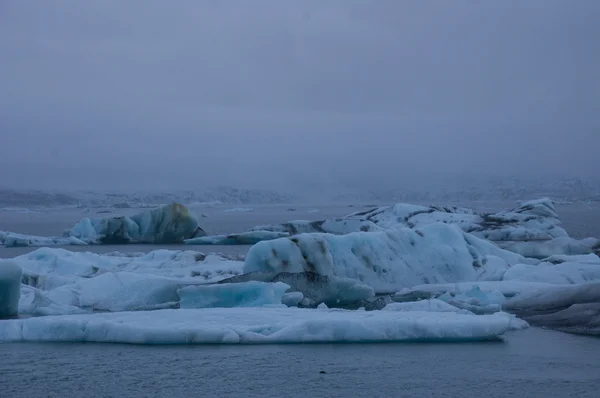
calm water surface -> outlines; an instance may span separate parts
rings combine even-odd
[[[350,344],[243,346],[143,346],[99,344],[0,344],[0,397],[148,397],[152,396],[185,397],[424,397],[597,397],[600,386],[600,338],[577,336],[534,328],[525,331],[509,333],[502,342],[450,344]],[[200,209],[209,217],[202,219],[208,233],[237,232],[255,225],[273,223],[294,219],[315,219],[343,215],[356,210],[345,206],[298,206],[296,212],[288,212],[286,207],[263,207],[251,213],[224,213],[222,208]],[[82,217],[81,211],[67,210],[60,212],[30,214],[0,213],[0,229],[39,235],[56,235]],[[600,209],[585,205],[559,206],[565,228],[575,237],[600,236]],[[134,245],[128,246],[69,247],[68,250],[119,251],[150,251],[160,246]],[[182,247],[207,252],[215,251],[246,252],[246,247]],[[0,258],[12,257],[33,249],[0,249]],[[475,204],[479,208],[496,211],[511,205]],[[320,213],[307,213],[308,208],[320,208]]]

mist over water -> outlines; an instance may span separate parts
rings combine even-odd
[[[260,1],[247,2],[181,1],[176,7],[159,2],[100,2],[55,1],[38,4],[10,1],[1,3],[0,57],[4,72],[0,76],[0,167],[6,170],[0,182],[5,187],[52,189],[192,189],[220,184],[257,188],[306,190],[331,185],[377,187],[465,174],[594,176],[600,164],[595,150],[599,143],[600,71],[600,5],[592,0],[572,2],[540,0],[474,4],[464,1],[436,4],[383,1],[374,4],[357,1]]]

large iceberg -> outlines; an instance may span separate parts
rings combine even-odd
[[[373,287],[377,293],[395,292],[403,288],[425,283],[439,283],[473,281],[490,274],[500,276],[512,265],[532,262],[517,254],[500,249],[491,243],[466,233],[455,226],[438,223],[416,229],[400,228],[378,232],[361,232],[338,236],[330,234],[304,234],[258,243],[249,250],[244,266],[244,272],[313,272],[323,275],[351,278]]]
[[[180,243],[184,240],[206,235],[204,231],[200,228],[197,217],[184,206],[176,202],[168,205],[162,206],[128,217],[115,217],[95,219],[84,218],[69,230],[65,232],[65,235],[93,243],[115,244],[130,243]]]
[[[147,311],[37,317],[0,322],[0,342],[99,342],[145,344],[244,344],[349,342],[453,341],[474,341],[496,339],[512,328],[512,316],[502,313],[480,316],[465,313],[418,311],[397,312],[391,311],[310,310],[306,309],[261,307],[257,308],[229,308]]]
[[[0,319],[17,315],[20,295],[21,269],[14,261],[0,261]]]
[[[452,206],[424,206],[403,203],[356,212],[342,218],[318,221],[292,221],[280,224],[258,226],[253,230],[284,232],[293,235],[304,233],[317,233],[346,234],[354,232],[372,232],[401,227],[417,228],[436,223],[455,224],[465,232],[490,241],[501,247],[528,257],[541,259],[556,254],[586,254],[600,251],[600,240],[593,238],[578,240],[569,237],[566,231],[560,227],[560,221],[552,201],[546,198],[524,202],[513,209],[496,213],[480,213],[471,209]]]

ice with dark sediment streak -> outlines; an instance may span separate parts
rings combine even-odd
[[[20,296],[21,269],[16,262],[7,260],[0,260],[0,318],[5,318],[15,316],[18,314],[18,308]]]
[[[438,223],[424,226],[418,229],[401,228],[379,232],[362,232],[343,235],[321,234],[305,234],[257,243],[248,252],[243,269],[245,273],[254,272],[274,273],[285,272],[312,272],[324,275],[354,279],[372,288],[378,293],[395,292],[403,288],[425,283],[463,282],[493,277],[498,278],[512,265],[531,262],[519,255],[499,248],[491,243],[465,233],[455,226]]]

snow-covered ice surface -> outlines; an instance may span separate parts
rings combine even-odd
[[[104,342],[142,344],[243,344],[278,343],[436,341],[472,341],[496,339],[511,329],[511,316],[503,313],[481,316],[448,312],[416,311],[403,312],[387,311],[368,312],[360,311],[261,307],[257,308],[227,308],[104,313],[86,315],[52,316],[13,320],[0,322],[0,342]]]
[[[4,260],[5,261],[0,260],[0,319],[17,315],[20,295],[21,269],[14,261]]]

